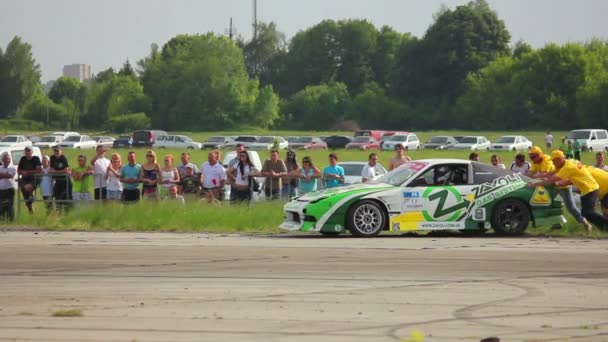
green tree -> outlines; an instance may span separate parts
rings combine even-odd
[[[313,86],[309,86],[293,95],[283,106],[282,111],[285,127],[295,129],[328,129],[331,124],[344,118],[346,109],[350,102],[350,97],[346,85],[342,83],[333,83]]]
[[[256,26],[257,30],[257,36],[248,42],[239,41],[238,44],[242,47],[244,55],[246,68],[251,78],[258,78],[263,85],[269,83],[271,75],[269,75],[273,62],[277,57],[285,52],[287,45],[285,36],[282,32],[278,31],[274,22],[267,23],[258,22]]]
[[[4,118],[16,115],[23,105],[25,105],[35,93],[40,85],[40,67],[33,57],[31,50],[31,45],[22,41],[20,37],[15,36],[8,44],[3,53],[0,48],[0,118]]]

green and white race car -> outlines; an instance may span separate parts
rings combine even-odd
[[[556,199],[557,191],[552,187],[529,188],[526,183],[533,182],[531,178],[485,164],[457,159],[429,159],[409,162],[382,176],[372,183],[363,183],[310,193],[296,198],[284,206],[285,219],[280,228],[289,230],[316,231],[325,234],[339,234],[348,229],[355,236],[371,237],[383,231],[449,230],[480,231],[491,228],[502,235],[518,235],[523,233],[531,221],[534,225],[564,223],[565,219],[562,214],[562,202]]]

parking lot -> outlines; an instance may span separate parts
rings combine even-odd
[[[226,235],[149,233],[1,232],[0,242],[0,340],[73,341],[275,341],[279,340],[368,341],[397,341],[408,338],[414,331],[422,333],[427,341],[475,341],[488,336],[498,336],[504,341],[526,340],[545,341],[599,341],[608,340],[608,241],[583,239],[418,237],[392,236],[371,239],[327,238],[314,235]],[[81,317],[53,317],[61,310],[80,309]]]

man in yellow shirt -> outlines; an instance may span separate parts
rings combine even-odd
[[[604,217],[608,217],[608,172],[598,168],[594,166],[586,166],[592,177],[595,179],[599,186],[599,194],[598,196],[601,206]]]
[[[580,190],[581,198],[581,214],[590,222],[601,229],[608,229],[608,219],[595,211],[595,207],[600,193],[600,187],[596,180],[591,175],[588,169],[583,166],[579,161],[573,160],[566,160],[564,153],[559,150],[554,150],[551,155],[552,162],[558,170],[554,175],[559,179],[554,181],[554,185],[558,187],[568,185],[574,185]]]
[[[540,147],[534,146],[528,152],[530,160],[532,161],[530,168],[527,175],[532,178],[550,178],[557,171],[549,155],[544,154]],[[583,216],[580,210],[577,208],[572,191],[572,188],[569,184],[568,186],[558,187],[557,190],[559,195],[562,199],[566,208],[577,222],[583,225],[586,230],[591,230],[592,226]]]

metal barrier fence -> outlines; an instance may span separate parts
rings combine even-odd
[[[74,179],[68,174],[60,175],[38,174],[34,176],[34,190],[29,198],[25,198],[22,188],[24,180],[20,177],[17,182],[18,187],[15,191],[16,220],[20,219],[23,204],[29,209],[34,202],[44,203],[47,211],[55,210],[64,211],[69,209],[77,203],[90,203],[101,202],[105,199],[92,197],[74,196],[73,189]],[[254,176],[259,185],[259,189],[255,190],[253,182],[249,182],[250,199],[246,201],[253,206],[255,202],[268,200],[286,202],[297,196],[302,194],[299,182],[305,182],[302,177],[286,176]],[[316,186],[308,184],[308,190],[318,191],[325,189],[326,178],[311,176],[311,183],[316,183]],[[222,200],[238,202],[234,195],[230,184],[227,179]],[[156,192],[156,199],[162,199],[161,193],[165,193],[166,189],[161,191],[162,186],[157,183]],[[198,200],[217,200],[217,198],[210,198],[200,195],[193,197]],[[50,185],[46,182],[50,181],[52,191],[41,188]],[[93,185],[88,191],[90,195],[95,190]],[[88,177],[106,177],[93,174]],[[140,184],[137,189],[138,192],[143,192]],[[90,183],[95,184],[95,178]],[[205,189],[201,187],[201,194]]]

